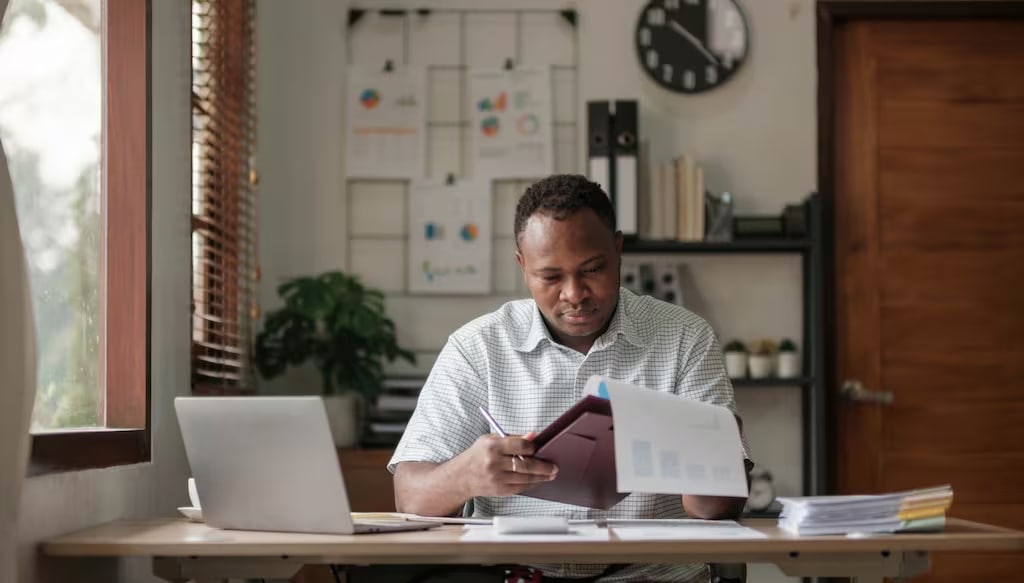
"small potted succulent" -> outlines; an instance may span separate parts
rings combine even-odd
[[[748,356],[746,347],[741,341],[734,339],[725,345],[724,352],[727,374],[729,378],[745,378],[747,374]]]
[[[776,349],[775,343],[769,340],[762,340],[754,344],[749,357],[749,367],[750,377],[754,379],[766,379],[772,376],[774,360]]]
[[[796,344],[788,338],[781,341],[778,349],[776,374],[780,378],[790,379],[799,377],[801,368],[799,355]]]

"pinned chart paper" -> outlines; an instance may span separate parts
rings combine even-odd
[[[546,67],[517,67],[513,69],[477,69],[470,72],[469,78],[471,135],[472,139],[472,172],[474,176],[486,176],[494,178],[538,178],[552,174],[554,166],[552,119],[552,87],[550,69]]]
[[[619,492],[635,492],[746,497],[748,493],[739,429],[734,414],[727,408],[696,401],[672,394],[593,376],[588,382],[584,393],[610,397],[613,414],[617,481]]]
[[[425,175],[426,126],[426,106],[425,75],[421,69],[400,67],[392,71],[369,71],[354,66],[349,68],[347,81],[346,114],[347,125],[346,142],[346,175],[351,178],[419,178]]]
[[[482,179],[470,179],[449,184],[429,181],[412,181],[409,193],[408,284],[410,293],[489,293],[491,288],[492,242],[493,238],[490,181]]]

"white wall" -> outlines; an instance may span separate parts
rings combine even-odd
[[[172,404],[173,397],[190,393],[190,286],[190,117],[189,102],[190,80],[190,8],[188,3],[155,1],[152,6],[152,244],[152,412],[153,462],[112,469],[56,474],[32,478],[26,482],[22,498],[20,520],[21,559],[19,582],[151,581],[149,561],[55,560],[37,558],[35,544],[41,539],[110,520],[160,515],[173,516],[177,506],[187,503],[187,464]]]
[[[415,370],[427,371],[449,331],[512,297],[525,295],[511,255],[511,239],[501,239],[500,229],[511,231],[513,204],[522,188],[503,186],[495,189],[496,261],[495,296],[420,298],[403,293],[403,242],[393,234],[401,231],[404,188],[396,183],[345,185],[343,164],[342,113],[346,62],[381,62],[388,56],[401,60],[390,26],[367,15],[350,39],[347,35],[347,3],[323,0],[282,3],[260,0],[258,7],[261,205],[260,248],[263,279],[259,293],[264,310],[278,305],[273,289],[284,278],[335,268],[348,268],[392,294],[388,307],[398,323],[401,344],[416,349],[421,359]],[[641,106],[641,138],[649,141],[653,159],[662,160],[690,151],[705,168],[708,189],[734,193],[739,214],[776,213],[787,203],[799,201],[815,187],[816,143],[814,0],[741,0],[751,26],[751,53],[742,71],[725,86],[706,95],[685,97],[662,91],[640,71],[633,46],[633,28],[644,2],[640,0],[587,0],[578,3],[579,112],[590,99],[637,98]],[[801,267],[796,257],[676,257],[687,264],[686,294],[688,305],[709,320],[722,338],[801,337]],[[773,470],[780,493],[795,494],[801,489],[799,388],[737,388],[737,397],[755,459]],[[357,4],[361,7],[565,8],[566,2],[541,0],[393,0]],[[470,62],[509,53],[513,17],[495,15],[478,21]],[[411,60],[424,59],[424,52],[443,53],[452,38],[445,34],[417,36]],[[270,392],[315,390],[317,380],[307,373],[264,384]],[[529,36],[526,62],[561,54],[548,38]],[[584,148],[577,148],[576,172],[583,168]],[[434,155],[449,160],[458,154],[450,148]],[[585,127],[578,126],[578,143],[583,143]]]

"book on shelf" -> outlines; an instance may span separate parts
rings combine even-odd
[[[780,528],[798,535],[825,535],[830,534],[916,532],[940,531],[944,528],[947,512],[952,503],[953,491],[949,485],[877,495],[786,497],[777,498],[783,507],[778,522]]]
[[[704,171],[691,153],[684,153],[669,160],[661,162],[648,161],[648,179],[641,197],[645,218],[637,234],[642,240],[704,241],[706,219],[705,184]]]

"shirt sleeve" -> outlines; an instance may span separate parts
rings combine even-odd
[[[697,332],[689,349],[682,357],[682,365],[677,374],[676,393],[685,397],[728,408],[735,415],[740,431],[741,442],[746,468],[749,472],[753,465],[747,440],[743,428],[742,420],[737,411],[732,384],[727,374],[723,354],[716,336],[710,326],[705,323]]]
[[[472,445],[478,437],[489,432],[487,425],[477,408],[486,404],[487,386],[455,338],[450,338],[439,355],[422,389],[415,409],[404,433],[387,467],[391,473],[400,462],[411,461],[443,463],[460,454]]]

